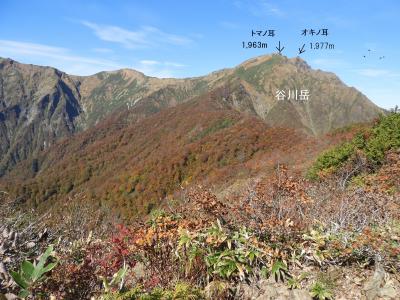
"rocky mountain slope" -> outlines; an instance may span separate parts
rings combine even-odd
[[[8,59],[0,59],[0,175],[19,161],[31,156],[35,156],[38,152],[47,148],[58,138],[67,136],[75,131],[75,120],[82,112],[78,87],[74,81],[64,73],[52,68],[20,64]]]
[[[222,89],[221,98],[235,110],[256,116],[270,126],[297,128],[312,135],[320,135],[349,124],[369,121],[382,111],[358,91],[345,85],[333,74],[312,70],[305,62],[298,58],[290,59],[277,55],[270,55],[249,60],[234,68],[221,70],[202,77],[183,79],[161,79],[148,77],[136,71],[127,69],[111,72],[103,72],[87,77],[72,76],[52,68],[21,64],[9,59],[0,59],[0,176],[10,170],[17,162],[27,158],[32,159],[55,142],[74,133],[88,129],[115,113],[126,110],[131,110],[129,122],[140,120],[163,109],[187,102],[211,90]],[[297,90],[309,90],[310,96],[309,101],[278,101],[275,94],[279,89],[287,92]]]

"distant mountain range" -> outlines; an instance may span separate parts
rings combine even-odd
[[[141,119],[168,107],[173,107],[216,89],[221,90],[219,99],[237,111],[257,116],[268,125],[302,129],[305,132],[315,135],[319,135],[349,124],[368,121],[377,116],[382,111],[357,90],[346,86],[334,74],[313,70],[300,58],[289,59],[278,54],[251,59],[232,69],[226,69],[212,73],[206,76],[186,79],[160,79],[146,76],[139,72],[127,69],[110,72],[103,72],[90,76],[83,77],[69,75],[53,68],[22,64],[9,59],[0,59],[0,168],[2,174],[18,162],[42,151],[59,139],[89,128],[116,112],[129,109],[133,119]],[[309,90],[309,101],[278,101],[275,94],[279,91],[295,94],[296,90],[300,94],[301,90]]]
[[[0,185],[13,186],[14,192],[36,206],[49,199],[61,199],[82,190],[99,203],[111,203],[120,215],[122,211],[144,212],[180,187],[198,181],[223,184],[255,172],[277,161],[291,161],[301,165],[317,151],[331,143],[325,135],[335,129],[358,123],[369,122],[383,111],[357,90],[345,85],[334,74],[311,69],[301,58],[289,59],[277,54],[251,59],[234,68],[221,70],[202,77],[182,79],[160,79],[146,76],[138,71],[126,69],[83,77],[69,75],[53,68],[22,64],[9,59],[0,59],[0,175]],[[301,93],[308,94],[308,99],[299,100]],[[285,100],[277,99],[286,96]]]

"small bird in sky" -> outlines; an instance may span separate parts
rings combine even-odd
[[[385,56],[382,56],[378,58],[380,59],[380,60],[385,58]]]

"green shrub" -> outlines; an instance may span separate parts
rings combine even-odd
[[[271,268],[271,276],[273,276],[276,282],[277,280],[277,283],[280,279],[283,283],[284,279],[288,276],[288,269],[285,263],[280,260],[278,260],[274,262]]]
[[[223,279],[238,278],[243,279],[253,272],[254,268],[264,265],[261,252],[258,248],[255,236],[244,228],[236,231],[229,231],[222,227],[219,221],[205,231],[198,233],[191,233],[187,231],[181,231],[177,253],[180,258],[188,261],[190,267],[195,257],[204,257],[204,261],[207,267],[208,274],[215,279]]]
[[[100,297],[103,300],[198,300],[205,299],[202,291],[198,288],[186,283],[178,282],[173,289],[169,289],[155,288],[150,291],[143,291],[141,287],[139,286],[126,292],[118,292],[106,294]]]
[[[308,173],[308,177],[312,179],[316,179],[319,177],[319,173],[323,171],[335,171],[355,153],[355,148],[354,144],[350,143],[345,143],[325,152],[322,155],[318,157],[316,161]]]
[[[301,288],[301,284],[303,280],[308,279],[306,278],[310,275],[309,274],[308,272],[303,272],[299,275],[297,276],[293,276],[289,278],[288,278],[287,282],[287,286],[291,289],[299,289]]]
[[[352,178],[350,182],[350,186],[357,187],[364,187],[365,185],[365,175],[357,175]]]
[[[400,147],[400,113],[392,113],[389,115],[381,118],[376,126],[372,130],[372,137],[368,140],[365,148],[365,152],[369,160],[376,164],[381,164],[383,161],[385,156],[385,152],[391,149],[396,149]]]
[[[106,293],[107,292],[111,291],[112,288],[116,288],[121,291],[124,285],[125,278],[128,268],[125,263],[124,263],[123,267],[116,273],[113,276],[109,282],[106,277],[100,276],[103,282],[103,287]]]
[[[325,152],[319,156],[308,172],[308,178],[315,179],[319,178],[321,173],[325,173],[334,172],[350,159],[355,153],[357,149],[363,152],[368,159],[368,163],[372,166],[377,166],[383,163],[385,155],[388,150],[400,148],[400,113],[392,113],[386,116],[381,116],[376,125],[370,130],[368,139],[361,132],[355,136],[351,142],[347,142]]]
[[[224,118],[226,119],[221,119],[216,121],[209,126],[209,127],[204,130],[200,132],[194,137],[193,136],[192,141],[200,140],[201,139],[220,130],[227,128],[231,126],[235,123],[235,120],[230,119],[228,118]]]
[[[11,275],[16,283],[21,289],[19,296],[22,298],[28,297],[31,293],[31,289],[34,284],[35,283],[43,279],[45,274],[50,271],[56,266],[57,262],[53,262],[45,265],[47,260],[51,255],[53,251],[53,247],[51,244],[47,249],[41,256],[37,264],[34,262],[32,263],[27,260],[23,261],[18,272],[11,271]]]
[[[320,300],[324,300],[333,299],[333,294],[331,290],[325,283],[320,281],[316,281],[311,287],[310,292],[311,296],[316,299]]]
[[[185,283],[177,283],[175,286],[174,290],[165,292],[164,294],[164,298],[166,299],[181,300],[191,300],[204,299],[204,296],[202,292],[197,288],[192,286],[192,285]]]

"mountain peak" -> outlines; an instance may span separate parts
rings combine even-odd
[[[284,56],[277,54],[265,54],[267,55],[262,55],[255,57],[249,59],[243,62],[236,67],[241,67],[241,66],[245,67],[249,67],[254,66],[254,65],[263,63],[267,61],[281,62],[286,60],[287,62],[288,58],[285,56]]]
[[[0,148],[0,167],[7,168],[22,159],[46,148],[59,139],[79,131],[87,129],[121,111],[131,113],[133,121],[144,118],[168,108],[177,106],[216,91],[214,100],[239,112],[253,115],[269,125],[290,128],[296,128],[313,135],[321,135],[334,129],[354,123],[370,121],[382,111],[357,90],[348,87],[333,74],[313,69],[300,57],[290,58],[276,54],[272,54],[252,58],[233,68],[221,70],[204,76],[182,79],[160,79],[146,76],[142,73],[131,69],[124,69],[108,72],[101,72],[91,76],[71,76],[50,67],[43,67],[18,63],[10,59],[0,59],[0,110],[0,141],[4,146]],[[310,98],[300,102],[296,95],[306,90]],[[276,97],[277,90],[286,93],[284,101],[279,101]]]
[[[311,68],[311,66],[304,60],[298,56],[296,57],[290,58],[289,61],[294,64],[301,69],[308,70],[312,69]]]
[[[8,64],[9,65],[14,63],[15,61],[9,58],[6,58],[0,57],[0,65],[4,65]]]

